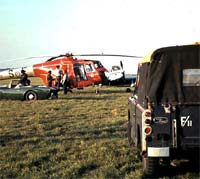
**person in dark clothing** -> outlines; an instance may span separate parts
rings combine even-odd
[[[21,75],[19,83],[23,85],[24,86],[30,85],[30,79],[29,81],[28,76],[25,71],[26,70],[21,70]]]
[[[52,83],[54,79],[53,78],[51,74],[53,73],[50,71],[48,71],[47,77],[48,87],[52,87]]]

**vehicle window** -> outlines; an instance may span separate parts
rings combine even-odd
[[[183,86],[200,86],[200,69],[184,69],[183,72]]]
[[[94,71],[94,70],[91,64],[86,64],[85,67],[86,72],[90,72]]]
[[[85,73],[84,68],[82,64],[75,64],[74,67],[74,72],[78,81],[81,80],[87,80],[86,74]]]
[[[112,71],[116,71],[120,70],[120,67],[118,66],[112,66]]]
[[[94,64],[95,68],[100,68],[104,66],[99,62],[99,61],[95,61]]]
[[[143,64],[138,64],[137,74],[135,84],[134,93],[135,95],[138,91],[139,84],[140,78],[140,69],[142,65]]]

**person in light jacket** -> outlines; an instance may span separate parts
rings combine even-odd
[[[66,94],[67,94],[67,93],[69,86],[69,80],[67,71],[65,71],[62,79],[63,89],[63,93]]]

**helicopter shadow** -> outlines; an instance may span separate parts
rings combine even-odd
[[[80,94],[88,94],[92,95],[91,94],[95,95],[96,93],[96,95],[100,94],[98,95],[105,94],[117,94],[128,93],[132,93],[132,90],[130,88],[116,89],[108,90],[110,89],[100,89],[102,88],[98,89],[98,91],[94,90],[95,91],[85,91],[87,90],[82,91],[78,92],[80,91],[76,91],[75,93]]]
[[[98,101],[104,100],[108,100],[108,97],[93,97],[85,96],[81,96],[77,97],[76,96],[72,97],[60,98],[61,99],[65,99],[70,100],[68,99],[73,100],[71,99],[75,100],[73,99],[82,100],[100,100]]]
[[[111,96],[107,97],[109,96],[102,96],[98,95],[94,96],[88,96],[84,95],[78,96],[69,96],[65,95],[67,96],[60,96],[59,99],[64,100],[95,100],[99,101],[104,100],[111,100],[114,98]]]

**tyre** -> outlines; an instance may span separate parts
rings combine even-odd
[[[134,142],[132,135],[132,127],[129,119],[128,121],[127,132],[129,144],[132,148],[134,145],[135,147]]]
[[[157,157],[147,157],[145,154],[142,158],[142,162],[143,172],[146,176],[155,176],[156,172],[158,172],[159,162],[159,158]]]
[[[138,148],[139,151],[141,149],[140,134],[139,126],[138,125],[136,131],[133,130],[135,130],[131,124],[130,120],[128,120],[128,139],[130,146],[132,146]]]
[[[28,91],[25,95],[25,100],[29,101],[32,100],[37,100],[38,98],[36,92],[32,91]]]
[[[53,92],[52,92],[50,96],[50,99],[58,99],[58,94]]]

